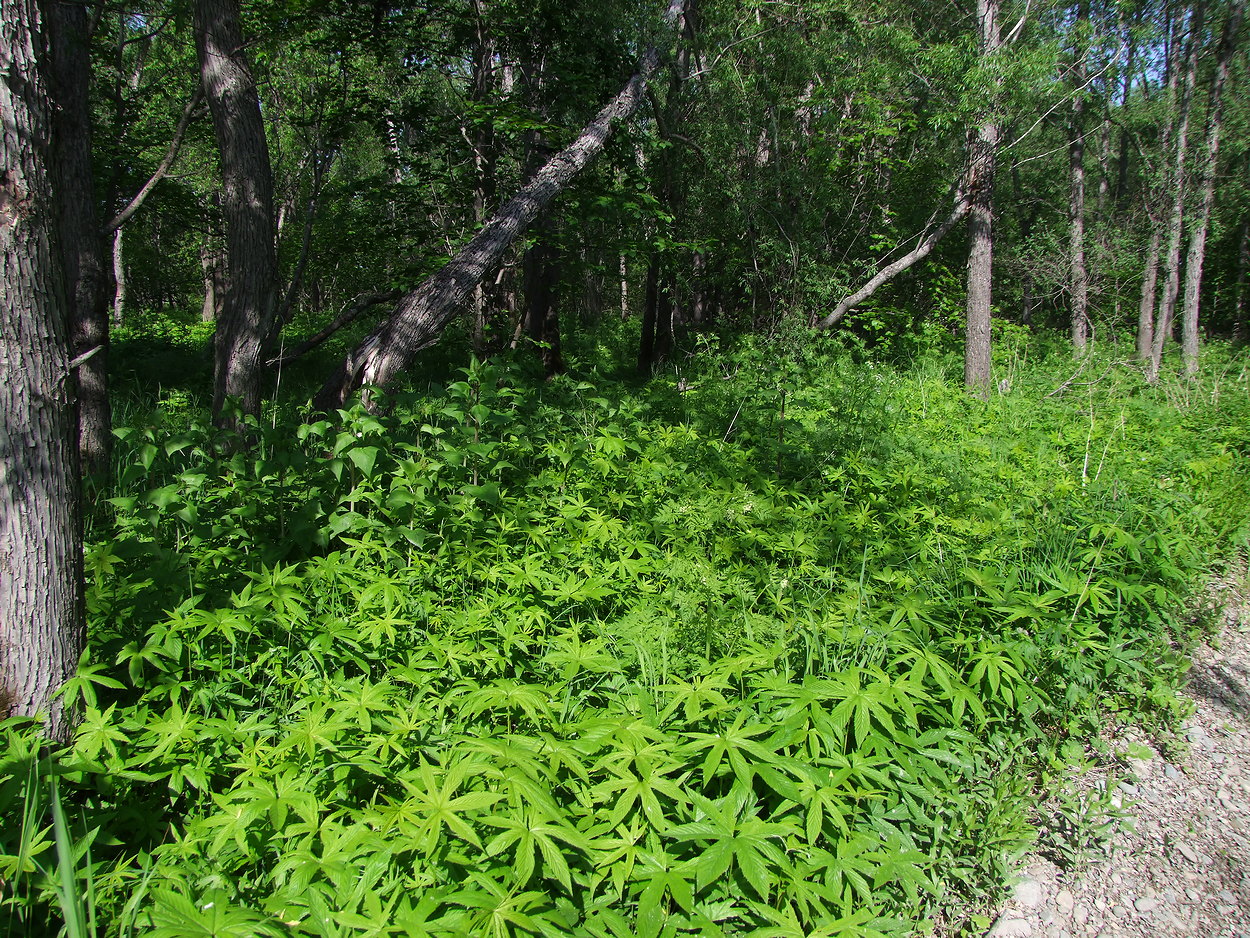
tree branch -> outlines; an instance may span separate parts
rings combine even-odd
[[[951,212],[937,228],[923,232],[919,243],[912,251],[883,268],[856,292],[840,301],[831,314],[817,324],[818,329],[827,330],[839,323],[850,310],[869,297],[882,285],[927,256],[932,250],[971,209],[971,201],[967,192],[962,187],[956,192],[955,203]]]
[[[185,133],[196,110],[203,99],[203,90],[201,85],[197,83],[195,91],[184,109],[169,146],[164,157],[153,174],[124,209],[115,216],[103,229],[103,234],[107,235],[111,234],[124,225],[141,207],[152,190],[166,175],[178,156]]]
[[[385,292],[361,294],[343,308],[339,315],[329,324],[313,336],[305,340],[278,357],[269,360],[265,363],[271,367],[280,367],[292,362],[319,346],[337,332],[360,319],[370,309],[379,304],[396,302],[404,293],[399,289]]]

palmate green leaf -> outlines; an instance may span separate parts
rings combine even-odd
[[[748,758],[768,763],[778,758],[777,753],[755,741],[757,737],[770,733],[773,728],[760,724],[743,726],[753,715],[744,709],[737,717],[731,726],[716,733],[682,733],[690,741],[685,749],[692,754],[707,751],[701,766],[703,784],[705,788],[717,774],[723,762],[727,759],[733,774],[740,784],[749,785],[754,773]]]
[[[503,829],[485,847],[486,856],[497,856],[510,850],[512,854],[512,868],[519,886],[527,885],[537,869],[537,859],[541,855],[544,873],[559,882],[567,892],[572,892],[572,881],[568,864],[561,843],[583,855],[590,854],[590,845],[585,835],[569,826],[538,819],[533,812],[523,810],[519,815],[492,815],[482,819],[482,823]]]
[[[661,931],[669,911],[670,900],[687,913],[694,910],[694,895],[692,881],[693,865],[692,861],[680,861],[661,847],[654,850],[640,851],[638,868],[632,880],[643,887],[638,895],[637,920],[637,935],[641,938],[655,938]]]
[[[511,678],[501,678],[467,695],[462,702],[463,711],[470,716],[475,716],[490,710],[501,710],[509,713],[520,711],[537,725],[549,720],[551,715],[546,690],[540,685],[523,683]]]
[[[385,855],[395,849],[378,837],[375,831],[350,821],[343,823],[341,812],[336,812],[320,818],[312,824],[291,824],[283,834],[296,845],[286,847],[271,874],[274,883],[296,894],[307,890],[315,881],[329,882],[335,889],[336,903],[355,889],[369,865],[380,853]]]
[[[459,795],[454,794],[467,778],[481,774],[488,766],[470,759],[460,759],[444,772],[424,760],[418,765],[416,780],[403,775],[397,778],[411,796],[402,803],[382,810],[381,816],[386,827],[392,827],[415,840],[416,848],[430,854],[437,848],[444,830],[480,848],[482,843],[465,816],[491,807],[504,796],[494,792],[474,791]]]
[[[594,850],[595,870],[587,879],[587,889],[594,894],[599,894],[601,886],[610,878],[612,884],[608,894],[619,900],[625,897],[627,883],[632,882],[635,865],[643,849],[639,845],[649,832],[645,820],[636,816],[629,827],[608,833],[602,827],[590,829],[587,833],[588,842]]]
[[[264,936],[281,936],[285,931],[258,913],[232,904],[226,894],[217,890],[207,892],[194,901],[181,894],[167,889],[153,888],[151,892],[153,903],[149,913],[151,926],[147,933],[156,938],[260,938]]]
[[[792,823],[767,822],[752,814],[753,796],[746,786],[735,789],[725,798],[715,802],[696,794],[690,795],[703,819],[676,826],[664,833],[665,837],[677,842],[696,841],[702,844],[703,854],[695,861],[696,883],[701,891],[724,875],[733,864],[760,898],[766,898],[779,872],[787,871],[789,866],[784,854],[774,841],[783,840],[798,830]]]
[[[95,761],[103,751],[113,758],[119,758],[118,743],[124,743],[130,738],[128,732],[117,723],[117,704],[111,704],[107,710],[101,711],[93,705],[86,709],[76,730],[75,744],[76,752],[84,758]]]
[[[913,904],[919,904],[919,895],[922,890],[931,896],[936,896],[940,890],[928,872],[934,863],[927,855],[904,843],[901,837],[897,837],[880,852],[880,861],[873,874],[873,885],[876,890],[890,882],[900,884]]]
[[[543,931],[543,910],[549,904],[544,894],[537,891],[517,892],[485,874],[471,871],[467,876],[478,889],[462,889],[448,896],[449,903],[479,911],[470,917],[468,934],[493,938],[509,938],[518,929],[531,934]]]
[[[630,766],[613,766],[611,770],[614,776],[596,784],[587,793],[586,798],[593,805],[611,805],[603,822],[608,827],[614,829],[621,827],[634,812],[641,811],[653,828],[660,831],[670,828],[673,823],[665,809],[665,802],[675,805],[683,805],[689,802],[681,784],[685,776],[676,780],[668,778],[667,774],[679,770],[683,764],[674,761],[665,765],[653,766],[644,761]]]
[[[661,722],[665,722],[680,708],[688,724],[694,724],[728,711],[732,706],[721,691],[730,689],[725,679],[706,674],[700,674],[688,679],[679,679],[659,688],[661,693],[669,695],[670,699],[661,712]]]
[[[315,702],[308,705],[300,718],[287,728],[286,736],[276,747],[280,753],[299,748],[306,757],[314,757],[319,752],[338,752],[338,737],[353,725],[348,713],[328,702]]]
[[[748,932],[749,938],[887,938],[887,932],[874,927],[881,919],[880,913],[873,907],[864,908],[837,918],[823,916],[813,923],[807,921],[791,906],[778,909],[759,903],[751,903],[751,910],[771,923]]]
[[[580,628],[570,628],[550,638],[550,649],[542,660],[548,666],[558,669],[561,680],[568,681],[582,672],[595,674],[620,671],[620,662],[608,652],[606,640],[601,638],[582,639]]]

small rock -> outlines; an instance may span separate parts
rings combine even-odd
[[[1043,888],[1038,881],[1031,879],[1025,879],[1016,886],[1014,893],[1014,898],[1016,902],[1026,909],[1034,909],[1040,905],[1044,896]]]
[[[1165,766],[1164,773],[1169,780],[1175,780],[1180,778],[1182,774],[1178,768],[1173,765],[1169,764]]]
[[[1074,896],[1068,889],[1061,889],[1057,895],[1055,900],[1057,906],[1063,914],[1068,915],[1073,912],[1075,904]]]
[[[1175,844],[1175,850],[1190,863],[1198,863],[1198,855],[1189,845],[1183,842],[1179,842]]]
[[[1032,933],[1032,927],[1027,920],[1019,918],[1002,918],[990,933],[990,938],[1028,938]]]
[[[1185,894],[1188,899],[1193,902],[1199,902],[1202,897],[1200,892],[1194,888],[1190,887],[1185,889]]]
[[[1150,912],[1157,908],[1159,904],[1157,900],[1150,897],[1144,896],[1134,901],[1134,907],[1137,912],[1145,914]]]
[[[1217,894],[1217,898],[1226,903],[1236,903],[1236,896],[1229,890],[1222,890]]]
[[[1076,924],[1083,925],[1088,921],[1090,913],[1089,909],[1083,905],[1079,905],[1075,907],[1073,914],[1073,919]]]

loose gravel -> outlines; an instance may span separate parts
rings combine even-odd
[[[1119,748],[1147,758],[1130,758],[1128,778],[1106,776],[1103,783],[1117,786],[1112,800],[1121,803],[1132,823],[1121,823],[1103,847],[1068,871],[1038,857],[1030,861],[987,938],[1250,938],[1250,610],[1242,578],[1213,586],[1213,599],[1223,611],[1223,625],[1216,639],[1195,652],[1186,690],[1195,707],[1176,740],[1159,741],[1131,728],[1113,742]]]

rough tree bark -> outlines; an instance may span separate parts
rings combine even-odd
[[[113,231],[111,238],[111,256],[113,279],[113,296],[111,304],[112,324],[118,328],[123,324],[126,304],[127,288],[124,259],[124,239],[123,228],[119,228]]]
[[[1220,42],[1216,68],[1211,80],[1207,113],[1206,140],[1202,163],[1200,182],[1201,195],[1196,217],[1191,226],[1185,272],[1185,286],[1182,313],[1182,341],[1184,368],[1187,375],[1196,375],[1199,364],[1199,333],[1200,297],[1206,241],[1215,194],[1215,182],[1221,133],[1223,98],[1246,0],[1237,0],[1229,10]]]
[[[969,215],[970,246],[968,263],[966,309],[965,385],[968,390],[983,396],[988,396],[991,376],[991,324],[993,233],[993,189],[996,150],[999,140],[999,127],[993,116],[986,116],[976,131],[971,147],[969,193],[971,204]],[[983,60],[993,59],[1001,45],[998,0],[977,0],[977,14],[980,30],[980,47]]]
[[[228,398],[237,399],[243,414],[259,414],[264,357],[278,323],[277,275],[271,165],[256,88],[244,47],[238,0],[194,0],[194,28],[201,79],[209,106],[220,155],[222,206],[226,232],[225,285],[214,340],[213,414],[220,426],[232,422],[222,414]]]
[[[416,354],[436,341],[445,325],[514,241],[601,151],[618,125],[632,116],[644,99],[646,81],[659,69],[660,47],[652,44],[644,53],[637,71],[612,101],[593,118],[574,142],[551,158],[441,270],[404,296],[391,316],[360,343],[335,369],[317,397],[317,406],[326,411],[342,406],[353,391],[363,386],[384,386],[408,366]],[[670,0],[664,19],[669,28],[677,23],[687,0]]]
[[[91,69],[88,9],[83,4],[53,1],[45,4],[50,50],[49,88],[53,102],[53,128],[52,171],[58,196],[60,256],[66,284],[74,356],[91,354],[77,369],[79,413],[78,439],[82,461],[93,472],[108,466],[112,438],[107,376],[108,354],[108,322],[103,296],[103,242],[97,217],[92,161],[91,107],[89,97]]]
[[[1162,256],[1163,289],[1158,297],[1153,332],[1151,356],[1147,366],[1147,379],[1151,384],[1157,380],[1161,365],[1164,345],[1172,330],[1176,302],[1179,291],[1180,250],[1184,224],[1188,130],[1189,120],[1203,30],[1204,0],[1196,0],[1191,11],[1185,57],[1185,72],[1181,85],[1174,140],[1174,161],[1170,176],[1172,202],[1171,213],[1166,232],[1166,249]]]
[[[38,62],[44,30],[36,0],[6,0],[0,8],[0,110],[5,119],[0,138],[0,664],[0,715],[44,715],[46,731],[55,740],[66,741],[73,726],[53,695],[74,670],[85,643],[82,600],[82,539],[79,515],[79,476],[68,317],[59,260],[54,246],[57,210],[49,177],[52,107]]]
[[[1151,359],[1153,344],[1153,315],[1156,298],[1161,246],[1161,233],[1157,224],[1151,218],[1151,234],[1146,256],[1141,289],[1136,347],[1137,359],[1148,363]]]
[[[1075,52],[1071,78],[1075,91],[1069,125],[1069,292],[1071,320],[1071,335],[1074,351],[1078,356],[1083,355],[1089,343],[1091,326],[1088,305],[1088,276],[1085,253],[1085,167],[1084,117],[1085,111],[1084,89],[1086,74],[1085,62],[1087,45],[1084,37],[1079,37],[1079,47]],[[1081,3],[1078,12],[1078,30],[1088,25],[1089,17],[1088,3]]]

